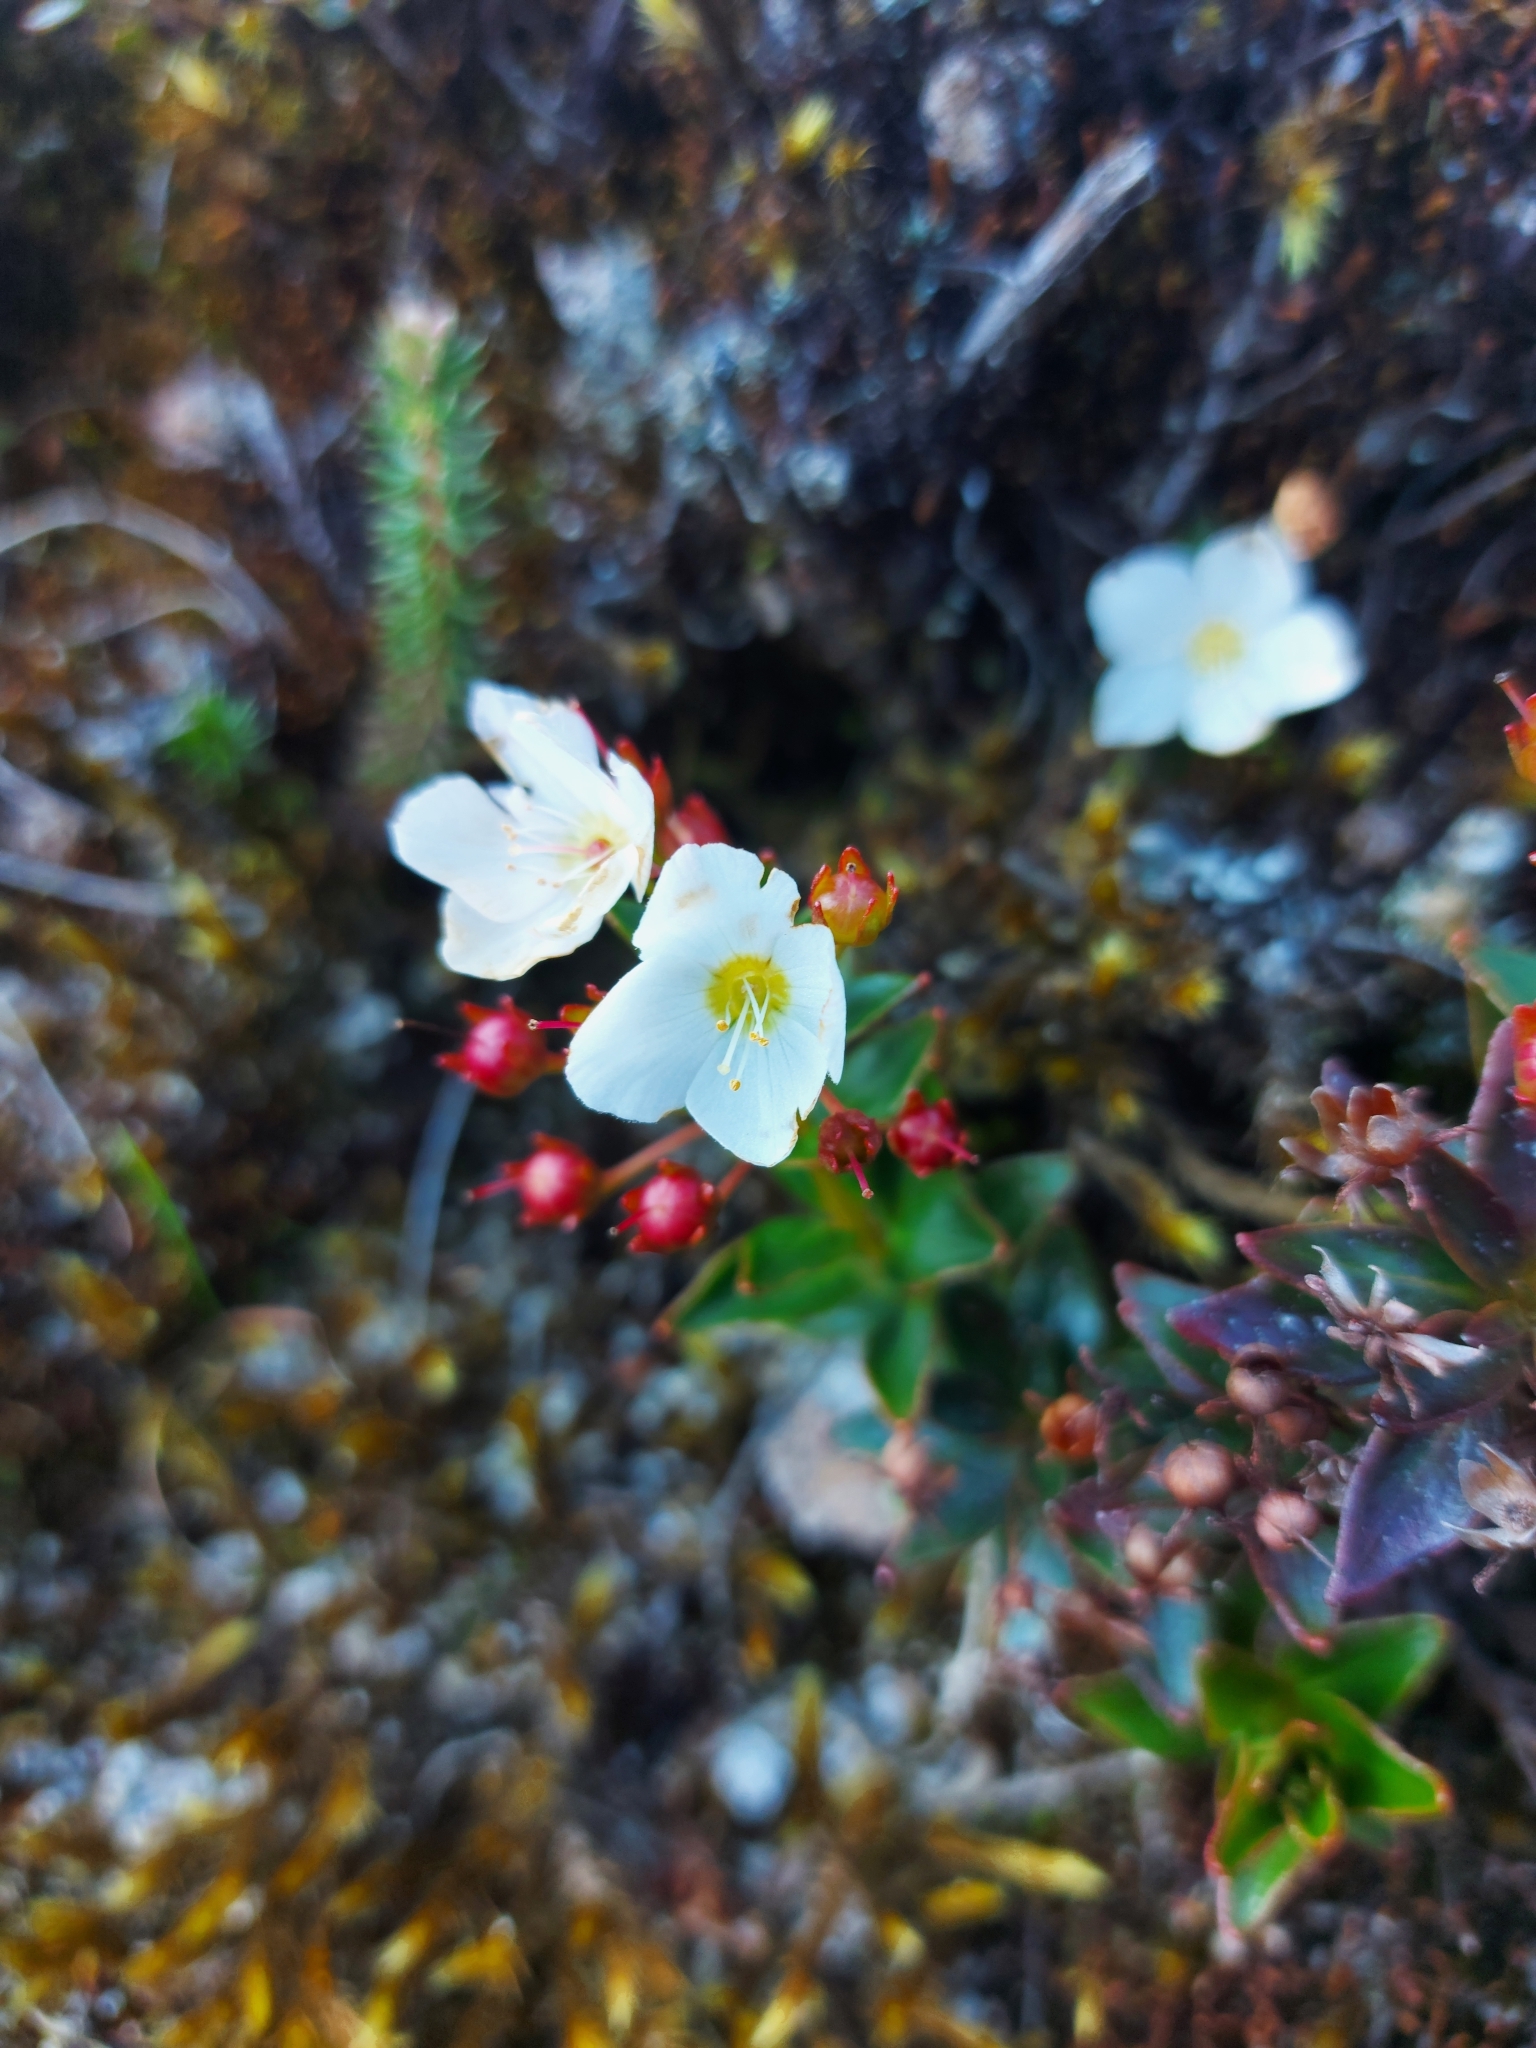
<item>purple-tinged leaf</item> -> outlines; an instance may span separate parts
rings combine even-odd
[[[1325,1385],[1346,1387],[1372,1384],[1377,1376],[1357,1352],[1327,1334],[1334,1320],[1313,1296],[1263,1278],[1208,1295],[1168,1312],[1167,1321],[1174,1332],[1192,1343],[1214,1349],[1230,1362],[1240,1350],[1256,1345],[1270,1351],[1297,1372]]]
[[[1321,1271],[1324,1247],[1363,1302],[1369,1299],[1377,1271],[1384,1275],[1394,1296],[1425,1316],[1456,1309],[1467,1310],[1481,1306],[1483,1295],[1431,1236],[1401,1227],[1361,1227],[1323,1222],[1281,1226],[1239,1235],[1238,1248],[1260,1269],[1293,1284]]]
[[[1499,1294],[1507,1293],[1520,1276],[1525,1262],[1518,1223],[1506,1205],[1477,1174],[1441,1146],[1426,1148],[1402,1173],[1413,1208],[1425,1217],[1440,1244],[1462,1271],[1484,1288]]]
[[[1440,1422],[1482,1406],[1513,1387],[1531,1357],[1530,1334],[1511,1304],[1496,1304],[1461,1324],[1455,1341],[1419,1331],[1403,1336],[1394,1348],[1393,1371],[1414,1423]]]
[[[1510,1210],[1523,1231],[1536,1233],[1536,1111],[1520,1103],[1513,1094],[1514,1064],[1514,1025],[1508,1018],[1498,1026],[1490,1040],[1477,1094],[1469,1121],[1468,1161]]]
[[[1223,1362],[1215,1352],[1183,1338],[1167,1321],[1171,1310],[1201,1299],[1206,1291],[1196,1284],[1183,1282],[1128,1262],[1114,1268],[1114,1279],[1120,1297],[1118,1308],[1122,1322],[1140,1340],[1176,1393],[1198,1403],[1221,1389],[1224,1379]]]
[[[1497,1402],[1444,1423],[1431,1430],[1409,1435],[1378,1427],[1367,1443],[1351,1481],[1342,1512],[1335,1567],[1326,1592],[1330,1604],[1339,1608],[1374,1593],[1404,1571],[1457,1545],[1455,1526],[1465,1522],[1468,1512],[1457,1475],[1460,1459],[1476,1457],[1479,1443],[1503,1441],[1504,1421]]]

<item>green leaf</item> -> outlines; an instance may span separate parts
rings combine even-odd
[[[935,1351],[936,1323],[934,1303],[929,1295],[912,1293],[891,1304],[873,1325],[866,1341],[866,1363],[872,1382],[889,1412],[899,1420],[910,1415]]]
[[[1536,952],[1500,944],[1482,943],[1457,950],[1465,973],[1507,1014],[1518,1005],[1536,1003]]]
[[[645,905],[634,897],[631,892],[627,891],[611,907],[607,914],[607,922],[622,938],[631,943],[644,912]]]
[[[998,1255],[999,1239],[967,1183],[967,1176],[946,1171],[920,1179],[912,1174],[903,1175],[898,1194],[896,1215],[891,1230],[892,1263],[899,1276],[908,1281],[923,1281],[949,1276],[984,1265]]]
[[[1067,1710],[1098,1732],[1120,1745],[1143,1749],[1173,1761],[1191,1761],[1207,1754],[1209,1749],[1198,1728],[1177,1723],[1154,1706],[1127,1673],[1119,1672],[1077,1681],[1069,1687],[1066,1698]]]
[[[1299,1833],[1282,1824],[1260,1840],[1230,1875],[1229,1911],[1234,1925],[1245,1933],[1258,1927],[1278,1909],[1288,1893],[1317,1855]]]
[[[844,954],[847,1014],[846,1030],[849,1043],[866,1033],[910,995],[926,985],[924,977],[892,973],[849,974],[845,963],[855,955]]]
[[[1199,1658],[1199,1681],[1207,1726],[1214,1738],[1270,1739],[1276,1736],[1302,1712],[1297,1688],[1288,1678],[1267,1669],[1248,1653],[1220,1642],[1208,1645]]]
[[[119,1125],[110,1132],[102,1149],[103,1160],[134,1217],[148,1233],[162,1262],[177,1276],[177,1284],[189,1308],[200,1320],[221,1314],[221,1305],[177,1206],[166,1186],[124,1127]]]
[[[1046,1222],[1057,1205],[1072,1191],[1077,1171],[1069,1153],[1043,1152],[1017,1155],[988,1163],[973,1174],[973,1185],[983,1205],[1015,1243],[1022,1240]]]
[[[1355,1707],[1338,1696],[1311,1687],[1306,1694],[1307,1712],[1326,1732],[1335,1781],[1344,1802],[1351,1811],[1365,1811],[1396,1820],[1431,1819],[1450,1811],[1451,1791],[1439,1773],[1410,1754]]]
[[[726,1248],[726,1256],[710,1263],[672,1311],[671,1319],[677,1328],[699,1329],[734,1323],[775,1323],[831,1329],[833,1311],[854,1310],[840,1326],[860,1330],[886,1293],[878,1270],[861,1254],[857,1241],[815,1216],[772,1218]]]
[[[1527,1274],[1529,1262],[1515,1217],[1484,1180],[1442,1147],[1431,1147],[1406,1167],[1404,1178],[1413,1208],[1424,1215],[1440,1244],[1459,1268],[1480,1286],[1503,1296]]]
[[[1314,1655],[1295,1645],[1287,1645],[1276,1655],[1276,1666],[1296,1681],[1304,1693],[1317,1686],[1343,1698],[1374,1721],[1410,1703],[1428,1683],[1447,1652],[1450,1639],[1449,1625],[1434,1615],[1412,1614],[1347,1624],[1338,1630],[1333,1646],[1325,1655]]]
[[[894,1116],[931,1057],[938,1027],[934,1016],[924,1015],[878,1031],[851,1049],[836,1090],[839,1100],[881,1121]]]

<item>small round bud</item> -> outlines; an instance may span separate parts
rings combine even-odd
[[[1227,1396],[1240,1412],[1251,1417],[1264,1417],[1285,1404],[1290,1392],[1286,1374],[1273,1364],[1237,1363],[1228,1372],[1225,1384]],[[1255,1354],[1267,1358],[1272,1354]]]
[[[1255,1516],[1255,1530],[1261,1542],[1270,1550],[1283,1551],[1315,1534],[1320,1524],[1320,1516],[1315,1506],[1301,1495],[1276,1488],[1261,1497]]]
[[[701,1242],[713,1218],[716,1190],[692,1168],[664,1159],[652,1177],[624,1194],[620,1201],[628,1220],[614,1231],[635,1230],[629,1246],[633,1252],[673,1252]]]
[[[829,1114],[821,1125],[818,1138],[818,1164],[829,1173],[850,1172],[855,1176],[864,1199],[871,1199],[873,1194],[863,1170],[864,1165],[879,1153],[882,1143],[881,1127],[874,1119],[857,1110],[839,1109]]]
[[[1309,1400],[1286,1402],[1266,1417],[1266,1425],[1286,1449],[1297,1449],[1307,1443],[1326,1439],[1329,1418],[1320,1405]]]
[[[1281,483],[1270,514],[1291,552],[1301,560],[1312,560],[1336,543],[1344,527],[1344,513],[1336,490],[1322,475],[1310,469],[1293,470]]]
[[[1206,1439],[1180,1444],[1165,1458],[1162,1475],[1163,1485],[1178,1505],[1189,1509],[1218,1507],[1227,1499],[1237,1482],[1236,1466],[1230,1453],[1220,1444]]]
[[[519,1008],[510,997],[502,997],[494,1009],[465,1003],[459,1006],[469,1028],[458,1050],[437,1056],[436,1064],[472,1083],[479,1091],[505,1100],[516,1096],[539,1077],[561,1070],[565,1055],[550,1050],[543,1039],[537,1020]]]
[[[1162,1539],[1156,1531],[1147,1524],[1135,1524],[1125,1538],[1123,1555],[1127,1567],[1137,1578],[1149,1583],[1158,1580],[1164,1568],[1164,1547]]]
[[[1099,1416],[1096,1405],[1075,1392],[1067,1392],[1051,1402],[1041,1414],[1039,1425],[1041,1440],[1046,1449],[1072,1462],[1085,1463],[1094,1458]]]
[[[519,1196],[522,1209],[521,1220],[525,1227],[557,1226],[572,1231],[592,1207],[597,1197],[601,1176],[597,1164],[574,1143],[536,1133],[533,1150],[525,1160],[504,1165],[501,1178],[471,1190],[474,1200],[514,1190]]]
[[[960,1126],[953,1105],[945,1098],[929,1103],[918,1089],[910,1089],[899,1114],[889,1128],[888,1136],[892,1151],[920,1178],[960,1163],[977,1164],[977,1157],[967,1149],[966,1135]]]

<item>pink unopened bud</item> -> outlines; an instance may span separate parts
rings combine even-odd
[[[615,1231],[634,1230],[629,1249],[635,1252],[673,1252],[700,1243],[711,1224],[716,1206],[716,1188],[690,1167],[666,1159],[650,1179],[623,1194],[621,1205],[629,1219]]]
[[[524,1160],[504,1165],[502,1177],[471,1190],[471,1199],[481,1199],[514,1190],[522,1201],[521,1220],[525,1227],[559,1227],[571,1231],[586,1216],[597,1194],[601,1174],[595,1162],[572,1142],[536,1133],[533,1152]]]
[[[871,1199],[872,1192],[863,1170],[864,1165],[875,1157],[881,1148],[882,1136],[880,1126],[874,1119],[856,1110],[840,1109],[830,1113],[821,1126],[818,1139],[818,1163],[830,1173],[848,1171],[854,1174],[864,1198]]]
[[[1536,1004],[1516,1006],[1511,1012],[1514,1046],[1514,1093],[1517,1100],[1526,1105],[1536,1106]]]
[[[1259,1502],[1255,1515],[1255,1530],[1261,1542],[1270,1550],[1285,1551],[1298,1542],[1310,1539],[1321,1524],[1317,1508],[1302,1495],[1277,1488],[1265,1493]]]
[[[888,874],[884,887],[878,883],[859,849],[847,846],[834,866],[824,865],[812,879],[807,896],[813,922],[826,925],[839,945],[862,946],[873,942],[889,925],[900,893],[893,874]]]
[[[919,1178],[960,1163],[977,1164],[977,1156],[967,1149],[966,1136],[947,1097],[928,1103],[917,1088],[908,1091],[902,1109],[888,1131],[891,1148]]]
[[[1068,1391],[1049,1403],[1040,1416],[1039,1429],[1042,1442],[1050,1452],[1073,1462],[1089,1462],[1095,1455],[1100,1415],[1097,1405],[1077,1393]]]
[[[437,1056],[436,1065],[459,1075],[484,1093],[504,1099],[518,1095],[537,1078],[562,1069],[564,1055],[549,1049],[538,1033],[541,1027],[509,997],[502,997],[494,1009],[465,1004],[458,1006],[469,1027],[458,1050]]]

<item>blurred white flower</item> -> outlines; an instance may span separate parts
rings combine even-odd
[[[682,1105],[719,1144],[751,1163],[768,1167],[787,1156],[826,1079],[842,1075],[846,1006],[831,933],[822,926],[793,924],[799,897],[792,878],[739,848],[686,844],[666,863],[634,938],[642,962],[622,978],[575,1033],[565,1073],[573,1091],[588,1107],[629,1120],[649,1123]]]
[[[603,755],[590,725],[577,705],[542,700],[519,690],[478,683],[469,692],[468,723],[511,780],[488,788],[463,775],[440,776],[402,798],[390,821],[389,836],[397,859],[445,888],[440,953],[448,968],[497,982],[515,979],[541,960],[571,953],[593,936],[626,887],[642,897],[650,878],[655,819],[653,795],[642,773],[614,754]]]
[[[1100,747],[1151,746],[1179,734],[1194,750],[1213,755],[1234,754],[1260,741],[1281,717],[1335,701],[1358,686],[1366,667],[1353,621],[1340,604],[1311,596],[1309,575],[1268,522],[1218,534],[1192,555],[1171,545],[1140,548],[1101,570],[1089,585],[1086,610],[1097,644],[1110,664],[1098,683],[1092,714],[1092,737]]]

